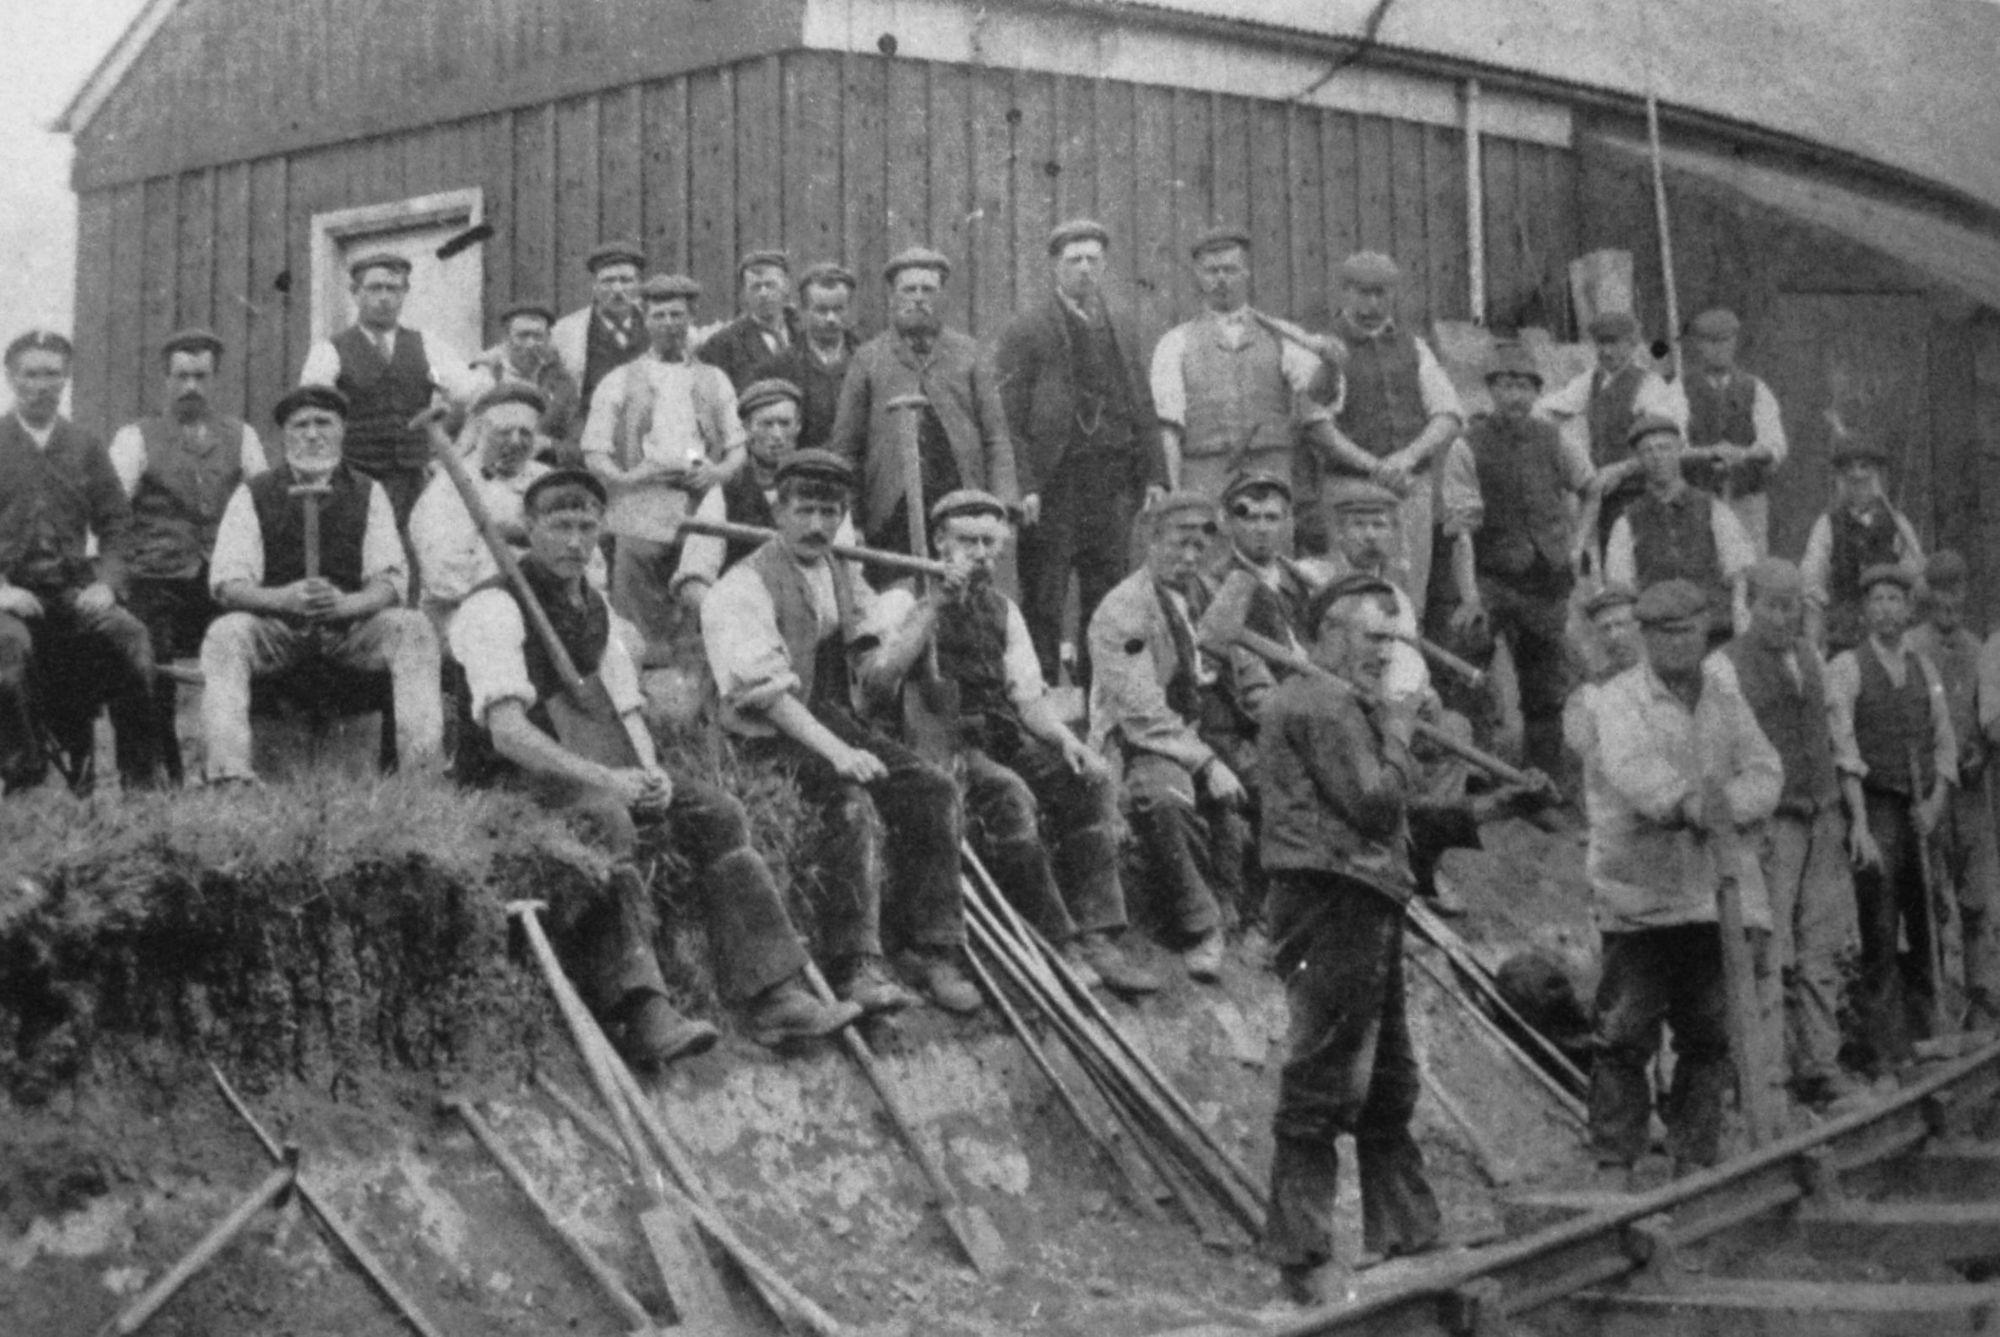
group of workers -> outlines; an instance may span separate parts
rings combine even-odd
[[[1218,227],[1191,250],[1203,310],[1145,351],[1104,295],[1110,232],[1078,219],[1049,234],[1049,288],[987,348],[939,318],[951,261],[919,246],[885,266],[889,327],[865,341],[850,326],[855,273],[762,250],[742,257],[740,315],[702,328],[699,285],[614,242],[591,252],[592,302],[567,316],[530,300],[505,307],[496,346],[466,361],[400,321],[412,266],[388,252],[353,261],[354,324],[312,349],[264,438],[215,406],[222,341],[190,329],[161,346],[162,408],[101,444],[58,413],[73,350],[60,334],[24,333],[4,353],[15,404],[0,424],[0,786],[23,790],[57,766],[86,783],[94,717],[107,704],[126,787],[181,780],[169,662],[198,660],[209,784],[254,784],[250,702],[259,680],[387,675],[398,766],[456,777],[518,786],[588,827],[615,857],[607,887],[560,913],[566,964],[626,1055],[654,1066],[713,1045],[716,1028],[673,1007],[652,945],[662,899],[640,870],[669,848],[691,869],[720,997],[765,1044],[816,1037],[917,1001],[969,1013],[982,1001],[962,969],[961,849],[967,844],[1085,981],[1137,998],[1163,982],[1122,940],[1137,889],[1194,981],[1220,980],[1227,929],[1262,924],[1293,1013],[1277,1108],[1268,1246],[1294,1299],[1326,1298],[1338,1134],[1357,1139],[1366,1249],[1383,1258],[1437,1247],[1441,1220],[1409,1128],[1419,1085],[1404,1009],[1401,920],[1412,895],[1435,895],[1438,856],[1497,813],[1544,804],[1578,767],[1604,961],[1590,1118],[1599,1157],[1628,1168],[1646,1152],[1650,1062],[1664,1023],[1677,1039],[1672,1152],[1689,1166],[1715,1160],[1729,1067],[1719,979],[1718,881],[1742,887],[1792,1091],[1814,1105],[1841,1095],[1838,961],[1858,906],[1863,1070],[1902,1062],[1941,985],[1927,965],[1937,920],[1917,855],[1936,836],[1961,908],[1973,1012],[1995,1008],[1981,928],[1996,868],[1981,758],[2000,706],[2000,652],[1961,628],[1966,567],[1949,553],[1922,562],[1914,529],[1885,499],[1879,447],[1838,443],[1839,494],[1796,566],[1768,557],[1768,488],[1788,449],[1770,389],[1735,366],[1736,317],[1716,309],[1692,322],[1698,365],[1674,382],[1650,368],[1629,313],[1591,320],[1597,369],[1548,394],[1534,350],[1502,340],[1483,374],[1491,410],[1470,418],[1437,355],[1396,317],[1397,266],[1373,252],[1343,262],[1333,332],[1319,335],[1251,307],[1249,237]],[[808,952],[736,796],[661,765],[641,678],[699,645],[720,726],[742,761],[786,776],[817,815],[817,942],[832,996],[811,988]],[[1497,780],[1466,761],[1481,707],[1432,684],[1425,633],[1479,658],[1507,646],[1528,773]],[[579,742],[577,674],[627,741],[611,760]],[[1001,588],[1016,543],[1019,602]],[[1910,629],[1919,573],[1929,622]]]

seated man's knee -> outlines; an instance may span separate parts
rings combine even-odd
[[[1166,758],[1147,756],[1137,760],[1129,767],[1125,781],[1126,792],[1134,812],[1143,812],[1169,807],[1194,808],[1197,797],[1194,776],[1188,769]]]
[[[25,622],[8,614],[0,614],[0,682],[17,682],[26,669],[32,653],[33,643],[31,634]]]
[[[573,799],[568,806],[568,815],[572,823],[592,842],[618,858],[630,854],[637,844],[637,828],[626,805],[619,796],[609,790],[591,790]]]
[[[1039,812],[1035,796],[1024,781],[1011,771],[995,768],[993,773],[981,775],[967,791],[968,815],[986,839],[998,842],[1019,840],[1033,835],[1038,830]]]
[[[212,622],[204,636],[201,649],[201,659],[205,667],[212,660],[243,660],[254,654],[260,630],[259,619],[249,613],[233,612],[224,614]]]

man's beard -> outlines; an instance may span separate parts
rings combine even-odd
[[[176,416],[183,421],[193,421],[205,415],[208,405],[205,395],[181,395],[172,402]]]
[[[921,338],[934,338],[941,329],[941,321],[934,315],[898,316],[895,321],[898,332],[906,337]]]

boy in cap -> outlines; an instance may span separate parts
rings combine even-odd
[[[15,337],[5,348],[4,366],[14,403],[0,422],[0,794],[39,784],[47,772],[46,734],[74,787],[84,789],[90,782],[96,712],[108,705],[114,729],[121,784],[136,788],[157,782],[162,731],[156,724],[150,692],[154,660],[145,625],[118,604],[126,581],[132,513],[124,490],[101,441],[77,428],[59,412],[75,351],[67,337],[37,329]]]
[[[854,523],[872,546],[905,553],[911,549],[911,520],[921,523],[931,504],[953,490],[972,488],[990,492],[1012,508],[1020,504],[1015,458],[995,371],[973,337],[943,324],[941,306],[952,265],[940,252],[919,245],[898,253],[886,264],[883,277],[889,288],[890,327],[860,347],[848,372],[828,448],[854,465],[860,480]],[[906,479],[902,433],[909,428],[899,415],[915,414],[919,479]],[[909,509],[913,481],[922,502],[914,518]],[[924,402],[908,409],[894,406],[913,394]]]
[[[1293,524],[1292,491],[1289,481],[1272,473],[1245,471],[1232,477],[1222,496],[1222,527],[1230,549],[1222,567],[1200,578],[1211,603],[1233,579],[1250,585],[1245,628],[1297,650],[1310,640],[1305,608],[1320,582],[1283,552]],[[1276,670],[1250,651],[1236,649],[1219,666],[1213,695],[1223,709],[1208,712],[1203,733],[1245,780],[1263,701],[1276,681]]]
[[[994,355],[1023,497],[1019,556],[1023,610],[1046,681],[1055,683],[1061,671],[1065,613],[1072,571],[1077,580],[1079,628],[1086,627],[1100,600],[1128,571],[1131,522],[1145,501],[1166,491],[1168,480],[1140,346],[1126,313],[1111,308],[1102,289],[1110,232],[1092,219],[1074,219],[1058,225],[1047,238],[1053,282],[1046,298],[1007,324]],[[1077,655],[1077,683],[1087,689],[1090,674],[1087,653]]]
[[[1757,555],[1735,515],[1710,494],[1688,485],[1681,470],[1685,444],[1680,426],[1671,419],[1647,416],[1634,423],[1630,436],[1644,487],[1612,526],[1602,565],[1605,578],[1643,590],[1659,582],[1683,578],[1705,591],[1709,600],[1711,646],[1720,644],[1747,621],[1742,577]]]
[[[1183,958],[1190,975],[1203,983],[1219,981],[1223,950],[1224,900],[1234,912],[1241,901],[1246,830],[1240,811],[1248,796],[1240,779],[1200,732],[1203,697],[1215,680],[1215,668],[1200,651],[1195,627],[1206,605],[1198,574],[1216,527],[1214,502],[1199,494],[1179,492],[1164,496],[1151,513],[1146,564],[1107,593],[1088,629],[1094,669],[1090,695],[1091,744],[1112,754],[1126,786],[1134,832],[1164,899],[1169,931],[1184,944]]]
[[[1689,324],[1696,360],[1681,384],[1688,408],[1687,435],[1690,448],[1683,462],[1690,483],[1723,499],[1735,514],[1760,557],[1769,552],[1769,487],[1772,476],[1787,458],[1788,446],[1778,402],[1763,380],[1737,367],[1740,321],[1733,311],[1719,307],[1700,312]]]
[[[209,782],[253,782],[250,717],[251,682],[258,676],[315,666],[341,673],[388,671],[391,679],[399,766],[418,771],[435,762],[441,748],[442,726],[438,644],[430,622],[420,612],[399,607],[408,581],[405,551],[385,487],[343,463],[346,399],[335,389],[310,383],[283,396],[272,415],[283,437],[283,463],[239,485],[221,518],[208,575],[212,595],[224,613],[211,624],[202,643],[203,717]]]
[[[858,280],[852,271],[837,262],[823,261],[808,267],[799,277],[799,321],[803,337],[794,341],[788,351],[774,360],[766,370],[767,377],[789,381],[799,389],[801,397],[798,443],[801,448],[826,448],[831,437],[846,376],[861,342],[851,327],[850,314]]]
[[[1833,505],[1811,525],[1800,566],[1806,590],[1809,634],[1829,658],[1861,643],[1867,634],[1860,578],[1866,568],[1896,564],[1916,571],[1924,557],[1914,525],[1888,501],[1883,484],[1889,453],[1879,442],[1857,438],[1843,431],[1837,434],[1832,453],[1836,484]]]
[[[1288,1299],[1310,1307],[1338,1299],[1332,1245],[1338,1135],[1353,1135],[1359,1160],[1364,1250],[1383,1258],[1427,1252],[1440,1244],[1441,1212],[1423,1173],[1423,1157],[1409,1130],[1421,1083],[1406,1016],[1402,965],[1403,911],[1414,890],[1407,809],[1418,786],[1409,748],[1412,713],[1394,705],[1370,703],[1321,676],[1289,677],[1268,698],[1260,741],[1265,790],[1259,855],[1269,881],[1273,964],[1284,981],[1289,1015],[1289,1054],[1280,1075],[1265,1250],[1277,1262]],[[1379,690],[1395,634],[1394,600],[1388,583],[1370,574],[1351,574],[1316,592],[1309,606],[1314,662],[1350,680]]]
[[[843,458],[824,451],[796,451],[777,468],[776,536],[721,576],[700,607],[704,643],[720,696],[722,721],[744,758],[767,764],[794,780],[821,817],[826,904],[842,908],[843,920],[828,933],[834,990],[872,1012],[904,1006],[909,997],[887,977],[881,962],[884,854],[895,899],[887,908],[905,950],[903,965],[928,996],[947,1011],[968,1012],[978,1009],[979,995],[956,963],[965,941],[959,878],[960,804],[953,778],[862,719],[859,702],[891,693],[921,645],[913,618],[883,628],[873,590],[827,550],[846,521],[854,471]]]
[[[1827,691],[1835,757],[1847,813],[1849,853],[1853,863],[1861,948],[1855,1001],[1861,1024],[1865,1071],[1879,1076],[1912,1057],[1911,1030],[1927,1033],[1931,1002],[1940,983],[1930,978],[1929,964],[1936,906],[1925,883],[1917,841],[1931,839],[1946,815],[1959,756],[1950,710],[1938,672],[1908,642],[1914,574],[1902,566],[1877,565],[1860,576],[1867,640],[1833,658],[1827,672]],[[1909,953],[1898,955],[1904,939]]]
[[[1989,742],[1981,720],[1996,709],[1982,697],[1980,640],[1964,625],[1969,570],[1965,559],[1953,550],[1935,553],[1925,564],[1918,602],[1925,619],[1908,634],[1909,646],[1936,671],[1943,690],[1957,746],[1957,765],[1951,775],[1951,800],[1941,827],[1942,873],[1956,893],[1969,1019],[1976,1027],[2000,1022],[2000,1009],[1996,1009],[1994,948],[1988,938],[1991,910],[2000,894],[2000,852],[1997,848],[1992,789],[1988,776]]]
[[[677,855],[693,867],[718,994],[742,1012],[749,1036],[766,1046],[829,1034],[861,1014],[856,1004],[827,1005],[801,979],[807,960],[767,863],[750,845],[742,803],[712,785],[664,771],[642,721],[637,669],[611,626],[608,605],[586,578],[607,496],[601,481],[581,470],[560,470],[537,477],[522,499],[528,549],[520,572],[577,670],[598,677],[637,754],[636,765],[617,765],[570,749],[550,713],[550,701],[563,690],[546,647],[529,630],[528,604],[511,584],[495,579],[468,597],[451,626],[452,651],[465,672],[486,782],[509,778],[586,825],[616,860],[608,887],[589,905],[560,907],[580,990],[628,1059],[651,1068],[711,1046],[714,1027],[683,1017],[670,1003],[653,946],[658,916],[638,860]]]
[[[1782,788],[1782,765],[1735,685],[1702,663],[1707,647],[1707,598],[1699,587],[1678,578],[1649,587],[1635,605],[1644,640],[1644,661],[1603,685],[1590,706],[1598,784],[1592,786],[1587,874],[1603,945],[1603,972],[1597,999],[1598,1029],[1589,1103],[1591,1140],[1600,1167],[1629,1174],[1648,1146],[1648,1124],[1655,1104],[1648,1074],[1663,1023],[1673,1031],[1676,1054],[1673,1092],[1659,1102],[1677,1175],[1718,1161],[1724,1098],[1732,1080],[1718,911],[1719,883],[1733,876],[1742,892],[1745,924],[1768,931],[1770,919],[1755,851],[1741,835],[1773,814]]]
[[[574,430],[579,432],[587,419],[596,388],[612,371],[646,352],[648,341],[637,296],[647,257],[635,242],[614,240],[600,243],[588,253],[583,264],[591,274],[591,303],[558,319],[551,330],[551,346],[578,387],[580,397],[574,419]]]
[[[791,305],[791,269],[789,256],[783,250],[761,249],[744,254],[737,267],[741,303],[738,317],[702,341],[696,351],[701,360],[722,369],[739,392],[756,381],[778,374],[778,365],[803,337],[798,311]]]

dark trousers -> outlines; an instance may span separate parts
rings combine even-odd
[[[344,460],[350,467],[379,483],[383,488],[391,505],[399,533],[406,534],[410,515],[429,478],[428,463],[410,465],[365,463],[350,455]]]
[[[1403,969],[1402,907],[1378,890],[1333,873],[1273,869],[1269,905],[1275,964],[1284,982],[1289,1013],[1288,1055],[1280,1075],[1266,1249],[1281,1266],[1314,1265],[1331,1258],[1338,1134],[1351,1134],[1356,1141],[1365,1249],[1385,1256],[1419,1251],[1437,1242],[1441,1213],[1425,1176],[1422,1155],[1409,1129],[1421,1084],[1407,1023]]]
[[[964,943],[965,934],[959,876],[962,813],[953,779],[899,742],[841,710],[815,710],[816,718],[842,741],[875,755],[888,769],[887,777],[865,786],[840,776],[824,757],[784,737],[743,740],[743,755],[776,767],[796,782],[805,800],[819,810],[822,823],[821,884],[833,915],[824,950],[833,958],[882,952],[882,920],[901,946],[951,949]]]
[[[1866,821],[1882,856],[1879,868],[1856,870],[1854,877],[1860,947],[1855,1003],[1868,1067],[1900,1063],[1911,1058],[1913,1035],[1927,1034],[1933,988],[1929,966],[1935,905],[1927,902],[1915,824],[1908,796],[1869,789],[1864,791]],[[1902,938],[1908,939],[1908,952],[1899,951]]]
[[[1117,827],[1118,786],[1108,772],[1096,780],[1074,772],[1056,746],[1011,730],[1007,735],[963,752],[966,830],[1002,891],[1051,941],[1062,942],[1084,933],[1121,928],[1127,921],[1118,868]]]
[[[144,787],[158,782],[159,748],[151,697],[153,658],[145,626],[122,607],[87,613],[76,606],[76,591],[41,593],[42,615],[25,620],[0,612],[0,790],[39,783],[49,763],[43,733],[76,769],[78,787],[86,787],[94,748],[94,721],[99,708],[109,707],[121,782],[128,787]]]
[[[1693,923],[1603,935],[1603,969],[1597,1000],[1598,1024],[1589,1098],[1590,1129],[1594,1149],[1600,1163],[1632,1165],[1646,1152],[1653,1097],[1648,1067],[1660,1043],[1662,1024],[1672,1029],[1676,1054],[1674,1082],[1662,1109],[1671,1154],[1677,1161],[1707,1167],[1718,1159],[1724,1097],[1732,1082],[1720,935],[1715,923]]]
[[[1060,650],[1070,577],[1075,572],[1078,590],[1075,681],[1086,690],[1090,681],[1085,629],[1104,596],[1128,573],[1128,546],[1135,503],[1129,490],[1092,480],[1103,471],[1066,459],[1041,493],[1042,509],[1038,523],[1021,529],[1018,552],[1022,612],[1046,682],[1060,682]]]
[[[202,575],[181,578],[131,577],[124,604],[146,628],[156,666],[198,656],[208,627],[219,613]],[[151,690],[160,753],[168,779],[178,785],[185,779],[176,727],[178,685],[171,677],[156,672]]]
[[[1161,900],[1169,928],[1186,937],[1199,937],[1223,926],[1225,903],[1233,913],[1243,908],[1243,866],[1250,832],[1241,813],[1208,797],[1185,767],[1171,759],[1143,751],[1128,758],[1125,781],[1134,832],[1149,869],[1152,893]]]
[[[633,867],[634,855],[672,853],[691,866],[717,988],[724,1002],[740,1003],[801,971],[807,959],[767,864],[749,844],[746,815],[740,801],[715,786],[678,777],[666,812],[635,815],[610,791],[541,781],[530,786],[548,806],[567,811],[621,864],[610,885],[585,905],[564,908],[566,954],[585,997],[597,1012],[608,1013],[634,993],[666,992],[654,945],[659,922],[655,899]]]
[[[1573,683],[1567,631],[1569,579],[1524,585],[1481,576],[1478,583],[1494,641],[1506,641],[1514,661],[1528,763],[1555,778],[1563,767],[1562,712]]]

